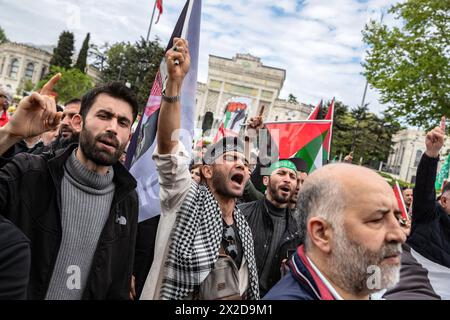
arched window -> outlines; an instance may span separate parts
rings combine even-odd
[[[31,80],[33,76],[34,70],[35,67],[33,63],[28,63],[25,71],[25,78],[26,78]]]
[[[419,163],[423,153],[422,150],[417,150],[416,153],[415,161],[414,163],[414,167],[417,167]]]
[[[203,134],[205,131],[211,130],[211,129],[213,125],[214,117],[212,112],[208,111],[209,112],[206,112],[204,117],[203,120],[202,126],[202,130]]]
[[[47,70],[45,66],[43,66],[41,70],[40,80],[41,80],[46,76]]]
[[[11,61],[11,65],[9,75],[10,78],[17,78],[17,76],[19,68],[19,63],[18,59],[14,59]]]

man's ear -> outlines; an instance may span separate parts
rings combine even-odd
[[[203,165],[201,168],[202,173],[205,179],[211,179],[213,174],[213,170],[211,165]]]
[[[444,208],[448,207],[447,206],[447,198],[442,196],[441,195],[440,202],[441,206]]]
[[[83,124],[82,118],[80,114],[75,114],[70,121],[71,125],[78,133],[81,132],[82,126],[82,122]]]
[[[308,220],[307,225],[307,231],[312,244],[325,254],[329,254],[331,250],[331,240],[333,232],[332,226],[324,219],[319,217],[313,217]]]
[[[266,185],[266,188],[269,184],[269,176],[263,176],[263,183],[265,187]]]

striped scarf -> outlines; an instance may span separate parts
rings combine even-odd
[[[185,298],[196,290],[209,274],[218,259],[223,227],[220,206],[206,185],[193,182],[190,189],[177,214],[177,220],[172,232],[168,256],[165,265],[165,271],[161,291],[161,299],[168,300],[180,300]],[[251,300],[259,299],[259,289],[252,234],[247,222],[236,206],[232,215],[237,226],[249,272],[249,284],[245,296]]]

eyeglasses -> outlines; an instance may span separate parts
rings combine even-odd
[[[234,259],[236,258],[238,254],[238,250],[236,244],[236,236],[234,230],[231,226],[225,226],[223,232],[223,238],[228,244],[224,249],[226,254],[230,256],[230,257]]]

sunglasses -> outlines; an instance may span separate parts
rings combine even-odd
[[[234,259],[237,257],[238,253],[236,243],[236,236],[234,230],[231,226],[227,226],[224,228],[223,235],[223,239],[228,243],[226,247],[224,249],[226,254],[230,256],[230,257]]]

